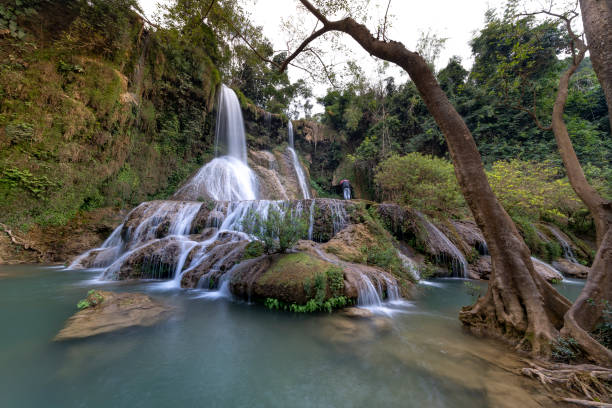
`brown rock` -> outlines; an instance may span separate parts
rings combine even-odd
[[[469,265],[468,273],[470,279],[477,279],[488,280],[490,276],[492,270],[491,257],[489,256],[480,256],[474,263]]]
[[[552,266],[558,270],[565,275],[574,278],[582,279],[586,279],[590,270],[588,267],[578,264],[572,262],[566,259],[558,259],[552,263]]]
[[[151,326],[168,317],[171,308],[155,301],[146,295],[138,293],[117,293],[102,291],[95,291],[88,298],[97,294],[101,295],[101,303],[80,311],[68,319],[64,328],[55,336],[54,341],[59,341],[84,338],[115,331],[130,327],[141,326]]]

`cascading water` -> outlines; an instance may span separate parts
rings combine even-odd
[[[533,266],[538,265],[546,270],[547,270],[549,276],[555,276],[555,279],[562,280],[564,279],[563,274],[551,265],[544,262],[534,257],[531,257],[531,259],[534,264],[535,265]]]
[[[161,288],[176,288],[182,285],[207,289],[218,287],[222,296],[228,296],[231,273],[247,242],[253,239],[245,222],[254,214],[263,222],[254,224],[263,229],[272,209],[284,218],[289,213],[292,221],[308,217],[308,239],[318,234],[329,238],[348,226],[349,218],[343,201],[327,199],[311,200],[306,176],[294,150],[292,123],[288,123],[290,149],[300,188],[306,201],[285,201],[257,200],[255,175],[247,165],[246,144],[243,121],[237,97],[231,89],[222,86],[220,91],[215,144],[216,158],[204,166],[174,194],[171,200],[145,202],[130,212],[124,221],[100,247],[83,254],[70,267],[77,268],[96,266],[104,268],[102,279],[162,279],[166,281],[155,286]],[[365,306],[380,306],[385,298],[391,302],[400,299],[398,283],[391,275],[361,274],[359,281],[358,304]],[[325,216],[330,228],[323,233],[315,232],[323,226],[315,222],[315,214],[319,212]]]
[[[417,212],[416,213],[427,232],[427,243],[432,251],[432,252],[437,253],[439,258],[438,262],[443,263],[449,263],[453,273],[462,278],[466,278],[468,270],[468,263],[462,252],[449,240],[447,236],[443,233],[421,213]]]
[[[574,253],[571,246],[563,236],[563,234],[555,227],[548,225],[547,227],[554,236],[559,243],[562,248],[565,259],[569,260],[569,261],[574,263],[578,263]]]
[[[247,160],[246,140],[241,107],[235,92],[229,87],[222,85],[220,91],[215,140],[215,152],[216,158],[201,168],[197,174],[175,193],[175,198],[194,201],[203,198],[208,198],[218,201],[232,201],[253,200],[257,199],[257,180],[254,172],[248,167]]]
[[[289,145],[288,149],[292,157],[293,164],[297,177],[298,183],[304,199],[310,199],[311,197],[310,190],[307,183],[305,174],[296,152],[294,148],[294,139],[293,126],[291,121],[288,121],[288,131]]]

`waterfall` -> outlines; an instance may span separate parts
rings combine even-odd
[[[419,212],[415,212],[418,217],[427,231],[427,244],[430,248],[431,252],[436,253],[437,263],[446,263],[450,260],[450,266],[454,274],[457,274],[458,277],[467,278],[468,264],[466,259],[462,252],[449,240],[447,236],[440,231],[434,224],[427,220],[425,216]]]
[[[226,156],[233,157],[245,164],[247,163],[246,144],[246,140],[243,117],[239,101],[234,91],[225,85],[221,85],[219,99],[215,135],[215,157]]]
[[[222,84],[220,90],[215,137],[215,158],[210,162],[200,169],[198,173],[175,193],[174,198],[178,199],[195,201],[205,197],[218,201],[232,201],[253,200],[257,199],[257,180],[255,174],[249,167],[247,163],[246,136],[245,138],[244,124],[240,104],[234,90]]]
[[[562,248],[565,259],[566,259],[574,263],[578,263],[574,253],[571,246],[564,238],[562,233],[555,227],[548,225],[547,227],[554,236],[559,243]]]
[[[296,152],[294,148],[294,139],[293,126],[291,121],[289,119],[288,124],[288,129],[289,147],[288,149],[291,155],[294,167],[301,192],[304,199],[310,199],[311,197],[310,190],[307,183],[305,174]]]

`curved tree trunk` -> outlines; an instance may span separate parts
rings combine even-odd
[[[558,335],[563,323],[563,317],[571,303],[562,296],[535,271],[528,249],[511,219],[497,200],[489,184],[478,149],[470,132],[461,117],[449,101],[425,60],[418,54],[407,50],[402,43],[391,41],[382,41],[372,36],[367,27],[350,18],[331,22],[307,0],[300,0],[303,5],[324,24],[321,31],[340,31],[348,34],[372,55],[400,66],[407,71],[420,93],[428,109],[445,136],[454,165],[456,175],[464,196],[479,226],[483,232],[491,253],[493,269],[487,292],[475,305],[461,311],[460,318],[465,325],[476,331],[510,339],[537,355],[550,353],[551,343]],[[313,34],[284,62],[282,69],[318,35]]]
[[[594,70],[604,91],[608,107],[610,123],[612,128],[612,50],[611,46],[612,42],[612,0],[580,0],[580,6],[585,32],[589,47],[590,55]]]
[[[569,90],[569,81],[582,61],[586,52],[585,44],[579,44],[580,51],[569,68],[561,76],[552,116],[552,127],[560,155],[562,159],[570,182],[575,192],[586,205],[594,218],[596,228],[598,248],[597,254],[588,276],[587,282],[579,297],[566,314],[562,335],[576,339],[589,357],[600,364],[612,365],[612,352],[599,343],[589,334],[601,320],[605,302],[612,302],[612,227],[612,210],[609,202],[603,199],[600,195],[587,181],[572,144],[563,116]]]

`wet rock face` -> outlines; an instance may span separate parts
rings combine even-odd
[[[127,257],[120,267],[114,278],[119,280],[132,279],[169,279],[173,277],[174,271],[183,247],[181,242],[175,238],[170,238],[154,241],[136,250]]]
[[[580,264],[574,263],[566,259],[557,259],[559,260],[553,261],[552,266],[568,277],[580,279],[586,279],[588,276],[590,270],[591,269],[587,267]]]
[[[355,204],[349,201],[333,199],[316,199],[315,203],[313,225],[313,232],[312,237],[315,242],[327,242],[337,234],[352,223],[359,222],[357,211]],[[303,200],[305,209],[309,207],[310,200]]]
[[[101,299],[100,303],[80,311],[67,320],[64,328],[55,336],[54,341],[60,341],[85,338],[137,326],[151,326],[168,317],[173,309],[152,299],[146,295],[138,293],[117,293],[102,291],[96,291],[87,297],[95,296]]]
[[[220,277],[229,271],[236,264],[242,259],[245,249],[248,244],[247,240],[237,240],[227,237],[214,242],[211,246],[206,249],[205,259],[198,264],[195,268],[191,269],[187,266],[187,271],[181,276],[181,287],[188,288],[195,288],[197,287],[209,289],[218,288],[218,284]],[[189,265],[199,256],[204,255],[196,249],[189,254],[186,264]]]

